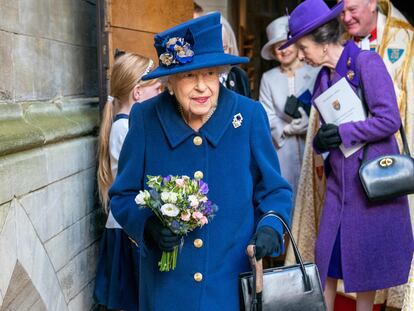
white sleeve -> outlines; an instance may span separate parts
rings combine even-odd
[[[123,143],[128,132],[128,119],[120,119],[113,123],[111,130],[109,142],[109,149],[111,164],[111,169],[114,179],[117,173],[119,156],[122,148]]]
[[[269,120],[272,137],[273,142],[277,148],[281,148],[284,143],[285,137],[283,133],[283,128],[287,123],[278,116],[276,110],[272,97],[271,86],[266,76],[264,75],[261,80],[260,87],[259,100],[263,106],[267,114]]]

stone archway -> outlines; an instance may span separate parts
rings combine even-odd
[[[0,311],[10,310],[33,311],[57,310],[62,311],[67,311],[68,309],[64,296],[55,271],[52,265],[48,255],[35,230],[31,222],[18,199],[14,198],[11,202],[4,224],[0,229],[0,265],[1,269],[0,278]]]
[[[19,261],[17,261],[12,274],[10,281],[9,286],[5,295],[2,306],[0,309],[0,311],[16,310],[23,311],[42,311],[47,309],[40,295],[34,286],[29,276]]]

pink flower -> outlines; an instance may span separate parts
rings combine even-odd
[[[184,180],[182,179],[176,179],[176,181],[175,181],[177,186],[179,187],[183,187],[184,183]]]
[[[190,216],[191,216],[189,212],[182,214],[180,218],[182,219],[180,220],[186,221],[186,222],[190,220]]]
[[[201,212],[195,211],[197,212],[193,212],[192,215],[193,218],[199,220],[201,220],[204,216]]]
[[[208,224],[208,220],[207,217],[203,216],[200,220],[201,224],[203,225]]]

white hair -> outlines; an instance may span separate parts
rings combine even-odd
[[[222,16],[221,17],[221,22],[223,27],[223,33],[227,35],[228,41],[227,43],[229,48],[229,53],[236,56],[239,56],[239,52],[237,42],[234,31],[233,30],[230,24],[227,20],[227,19]]]

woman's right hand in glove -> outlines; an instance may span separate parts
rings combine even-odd
[[[315,146],[321,151],[328,151],[329,149],[338,148],[342,142],[342,140],[339,134],[339,127],[333,124],[323,124],[319,129],[315,137]]]
[[[144,239],[148,242],[152,243],[156,245],[163,251],[172,251],[176,245],[177,247],[181,242],[181,236],[174,233],[168,228],[164,226],[158,218],[154,214],[148,218],[148,219],[145,225],[144,232]]]

